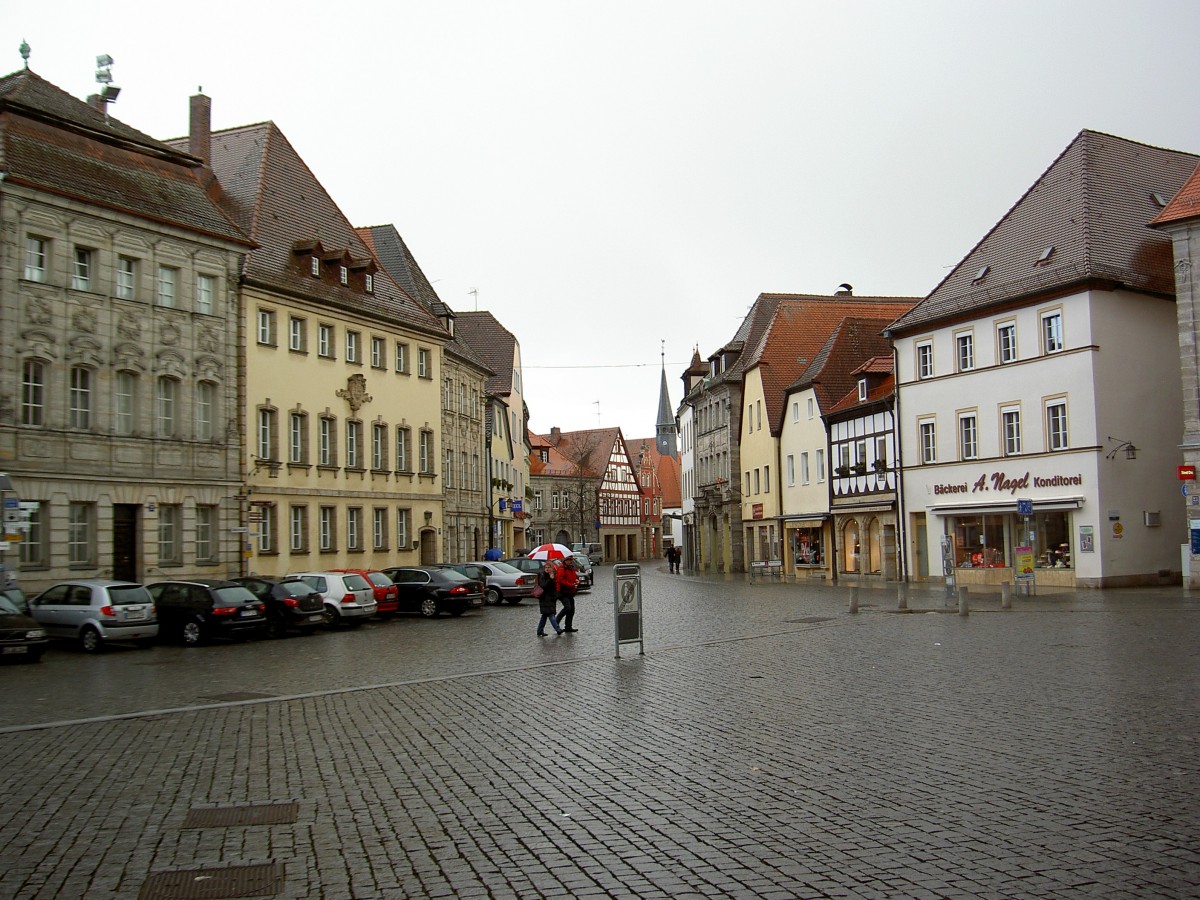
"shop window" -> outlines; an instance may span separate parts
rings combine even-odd
[[[961,568],[977,568],[1000,567],[1010,565],[1010,556],[1006,538],[1005,521],[1006,517],[1001,515],[958,516],[951,520],[953,529],[955,566]]]

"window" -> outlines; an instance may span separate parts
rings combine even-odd
[[[342,285],[348,285],[348,268],[345,266],[339,266],[339,280]]]
[[[261,461],[273,461],[277,459],[275,451],[276,445],[276,414],[274,410],[269,408],[262,408],[258,409],[256,438],[257,454]]]
[[[919,431],[921,455],[921,462],[925,464],[931,464],[936,462],[936,441],[935,422],[931,420],[919,422]]]
[[[446,377],[443,382],[443,409],[448,411],[452,410],[453,384],[452,379]]]
[[[22,541],[18,544],[19,552],[19,561],[22,565],[30,567],[44,567],[47,563],[47,553],[45,520],[43,514],[45,507],[44,503],[38,502],[28,515],[28,526],[24,531]]]
[[[860,402],[867,400],[867,382],[865,378],[858,380],[857,387],[857,398]]]
[[[410,540],[409,536],[410,532],[410,528],[411,510],[406,508],[397,509],[397,546],[401,549],[409,549]]]
[[[753,412],[753,405],[748,403],[746,412],[747,432],[752,433],[754,429]]]
[[[974,414],[959,414],[960,458],[965,460],[978,458],[978,438],[976,418]]]
[[[275,311],[259,309],[257,315],[257,344],[267,346],[274,346],[275,342]]]
[[[25,360],[22,369],[21,424],[29,426],[42,426],[44,421],[45,366],[42,362],[35,360]]]
[[[67,538],[68,564],[74,566],[87,566],[94,565],[95,555],[95,506],[91,503],[73,502],[69,505]]]
[[[806,451],[800,454],[800,479],[801,483],[806,485],[810,483],[810,468],[809,453]],[[789,474],[789,479],[792,477]]]
[[[1009,456],[1021,454],[1021,437],[1020,412],[1018,408],[1010,407],[1001,410],[1004,447],[1004,455]]]
[[[166,438],[177,437],[176,412],[178,397],[178,383],[175,379],[168,377],[159,377],[156,382],[155,414],[156,420],[156,436]]]
[[[361,507],[349,507],[347,511],[347,533],[346,546],[349,551],[363,551],[362,541],[363,511]]]
[[[1017,361],[1016,334],[1016,323],[1008,322],[999,325],[997,329],[998,345],[998,358],[1001,365]]]
[[[814,418],[815,402],[813,398],[807,398],[807,418],[810,420]]]
[[[1069,446],[1068,435],[1066,401],[1061,399],[1046,402],[1046,421],[1048,449],[1053,451],[1067,449]]]
[[[468,455],[464,450],[460,454],[460,474],[459,487],[464,488],[469,487],[468,476]]]
[[[196,281],[196,303],[195,312],[202,314],[209,315],[213,314],[216,295],[216,280],[212,275],[198,274]]]
[[[557,490],[553,490],[551,494],[551,510],[556,511],[560,509],[561,503],[561,493]]]
[[[447,449],[445,455],[445,460],[443,472],[443,484],[445,488],[453,488],[453,475],[454,465],[453,450]]]
[[[388,549],[388,512],[387,508],[375,507],[372,512],[372,546],[374,550],[380,551]]]
[[[760,469],[756,468],[753,471],[754,494],[757,495],[761,493],[761,473]]]
[[[196,439],[203,441],[211,441],[214,436],[216,385],[211,382],[201,382],[197,385],[196,396]]]
[[[346,468],[351,469],[358,469],[363,468],[362,452],[363,426],[362,421],[351,420],[347,422],[346,443]]]
[[[347,362],[354,363],[360,363],[361,341],[361,336],[358,331],[346,330],[346,353],[345,358]]]
[[[320,277],[321,273],[321,266],[319,258],[316,256],[310,256],[310,274],[315,277]]]
[[[306,343],[306,338],[307,332],[305,319],[291,315],[289,318],[289,350],[299,352],[306,352],[307,348]]]
[[[182,507],[174,504],[159,504],[157,512],[158,520],[157,537],[159,565],[170,564],[178,565],[182,562],[181,531]]]
[[[298,505],[290,507],[290,549],[294,552],[307,552],[308,546],[308,535],[307,506]]]
[[[916,344],[916,357],[917,379],[925,379],[933,377],[933,349],[932,342],[927,341]]]
[[[961,333],[956,336],[956,358],[957,370],[961,372],[968,371],[974,368],[973,333]]]
[[[116,296],[121,299],[132,300],[136,298],[136,261],[128,257],[120,256],[117,261],[116,274]]]
[[[330,506],[320,506],[319,511],[319,550],[325,552],[334,550],[336,537],[335,530],[335,508]]]
[[[763,466],[763,489],[764,493],[770,493],[771,489],[770,472],[770,466]]]
[[[116,434],[129,435],[134,433],[135,427],[135,420],[137,377],[134,373],[127,371],[120,371],[115,374],[114,391],[114,425]]]
[[[785,464],[785,472],[786,482],[789,487],[795,485],[795,457],[790,454],[786,457]]]
[[[826,477],[825,470],[825,453],[824,449],[818,449],[815,451],[816,471],[816,476],[818,483],[824,482]]]
[[[385,367],[386,340],[382,337],[372,336],[370,354],[371,354],[370,363],[371,367],[377,369],[381,369]]]
[[[323,323],[318,325],[318,345],[317,350],[318,356],[325,358],[332,358],[333,332],[333,326]]]
[[[25,280],[37,282],[47,282],[47,268],[49,256],[49,242],[43,238],[30,236],[26,240],[24,275]]]
[[[1043,347],[1043,352],[1047,354],[1061,352],[1064,348],[1061,312],[1045,313],[1041,315]]]
[[[319,448],[318,465],[328,467],[337,465],[336,448],[336,437],[335,420],[326,416],[322,416],[319,421]]]
[[[92,402],[91,394],[92,374],[90,370],[79,366],[71,368],[69,386],[69,427],[77,429],[88,429],[91,424],[90,418]]]
[[[275,509],[273,505],[255,507],[260,511],[262,518],[258,528],[258,548],[260,553],[276,553],[276,540]]]
[[[419,439],[420,467],[420,472],[424,474],[432,474],[432,433],[425,430],[421,430]]]
[[[307,416],[300,412],[291,412],[289,416],[289,462],[296,464],[307,464]]]
[[[76,247],[74,253],[71,286],[73,290],[90,291],[92,267],[92,251],[89,249]]]
[[[365,275],[365,289],[368,294],[372,294],[374,290],[374,279],[373,275],[369,273]]]
[[[395,371],[398,373],[408,373],[408,345],[397,341],[395,349]]]
[[[156,302],[158,306],[173,308],[176,304],[176,286],[178,270],[167,266],[159,266],[157,271],[156,294]]]
[[[422,378],[428,378],[432,377],[429,364],[429,350],[424,348],[418,348],[418,376]]]
[[[539,512],[543,510],[543,492],[537,489],[534,493],[534,510]]]
[[[799,409],[799,404],[798,400],[793,400],[791,405],[792,419],[793,422],[797,422],[800,420]]]
[[[386,438],[387,434],[387,426],[375,422],[372,427],[372,469],[376,471],[386,471],[388,462]]]
[[[207,562],[211,563],[217,561],[217,545],[214,539],[216,534],[218,507],[210,505],[198,505],[196,509],[195,532],[195,557],[197,562]]]
[[[875,440],[875,456],[874,461],[877,469],[883,469],[887,467],[888,463],[888,440],[886,436],[877,436]]]
[[[396,470],[399,472],[406,472],[411,471],[410,459],[411,453],[411,429],[404,427],[398,427],[396,435]]]

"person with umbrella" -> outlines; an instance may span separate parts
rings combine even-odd
[[[563,608],[556,616],[555,621],[560,624],[564,623],[562,631],[567,632],[574,632],[578,631],[573,626],[573,619],[575,611],[575,596],[578,583],[578,578],[575,559],[571,557],[558,561],[556,573],[556,585],[558,596]]]
[[[552,626],[556,634],[561,635],[562,631],[555,617],[558,596],[553,562],[546,558],[541,572],[538,577],[537,589],[541,590],[537,597],[541,616],[537,629],[537,634],[540,638],[545,636],[545,629],[547,622]]]

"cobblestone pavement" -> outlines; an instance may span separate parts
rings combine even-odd
[[[485,609],[457,619],[411,619],[273,643],[118,651],[93,657],[57,648],[39,666],[1,666],[0,752],[5,773],[0,830],[0,896],[17,898],[278,896],[287,898],[518,897],[1195,897],[1200,894],[1200,599],[1176,587],[1019,598],[1002,611],[999,596],[973,598],[969,616],[958,615],[938,593],[913,593],[908,614],[897,613],[894,589],[861,590],[858,614],[849,613],[847,588],[673,576],[655,564],[643,568],[645,656],[631,643],[614,656],[610,565],[601,569],[596,591],[580,597],[577,634],[537,639],[533,604]],[[265,809],[279,824],[240,824]],[[263,878],[258,888],[224,887]]]

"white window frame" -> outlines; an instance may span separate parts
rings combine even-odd
[[[93,254],[92,249],[76,246],[74,250],[71,285],[73,290],[90,291]]]
[[[114,381],[114,431],[120,435],[130,435],[135,432],[136,412],[136,402],[138,377],[135,373],[125,370],[115,372]]]
[[[303,317],[293,316],[289,316],[289,350],[299,352],[306,352],[306,321]]]
[[[91,427],[92,409],[93,405],[92,398],[92,371],[85,366],[74,366],[70,368],[68,389],[69,395],[69,427],[73,429],[87,429]]]
[[[179,401],[179,381],[169,376],[160,376],[155,381],[155,435],[161,438],[177,438],[177,408]]]
[[[977,413],[973,412],[962,412],[957,415],[958,423],[959,451],[960,459],[965,460],[979,459],[979,434]]]
[[[918,437],[922,464],[933,464],[937,462],[936,420],[932,418],[918,420]]]
[[[159,265],[157,270],[156,281],[155,301],[157,306],[168,308],[176,308],[176,293],[179,269],[164,265]]]
[[[50,256],[50,243],[48,239],[30,235],[26,239],[24,268],[23,275],[26,281],[45,283],[48,279],[48,268]]]
[[[1005,406],[1000,409],[1001,417],[1002,447],[1004,456],[1016,456],[1022,454],[1022,442],[1020,412],[1020,406]]]
[[[208,441],[213,440],[217,390],[215,382],[201,381],[196,385],[196,436],[198,440]]]
[[[136,299],[137,269],[137,260],[131,257],[119,256],[115,272],[115,294],[119,299],[132,300]]]
[[[1052,452],[1069,449],[1070,445],[1069,436],[1069,422],[1066,398],[1060,397],[1045,401],[1045,413],[1046,441],[1047,450]]]
[[[1040,314],[1041,337],[1043,353],[1047,355],[1060,352],[1065,348],[1065,344],[1062,313],[1061,309],[1047,311]]]
[[[21,425],[41,428],[45,423],[45,399],[47,366],[39,359],[26,359],[22,365],[21,406]]]
[[[1000,364],[1009,364],[1017,361],[1018,357],[1016,327],[1016,322],[1008,321],[997,324],[997,358]]]
[[[334,333],[333,326],[325,323],[318,323],[317,348],[317,353],[319,357],[326,358],[333,358],[332,349],[334,338]]]
[[[361,363],[361,333],[356,330],[347,329],[345,334],[346,340],[346,350],[345,361],[351,363]]]
[[[933,377],[934,373],[933,340],[925,340],[916,343],[914,347],[916,375],[917,380],[925,380]]]
[[[955,333],[955,351],[956,371],[961,372],[972,371],[975,367],[974,336],[972,331]]]
[[[198,273],[196,277],[196,303],[195,310],[198,314],[211,315],[214,311],[216,300],[217,280],[214,276],[202,273]]]
[[[275,342],[275,312],[272,310],[259,308],[257,312],[257,325],[256,329],[257,343],[262,346],[274,346]]]

